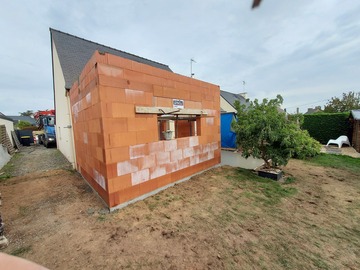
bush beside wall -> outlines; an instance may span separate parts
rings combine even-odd
[[[347,135],[351,141],[351,128],[349,120],[350,112],[345,112],[343,113],[322,113],[316,114],[304,115],[304,121],[302,126],[302,130],[303,129],[307,130],[312,137],[320,142],[320,143],[325,144],[327,143],[329,139],[335,139],[342,135]]]

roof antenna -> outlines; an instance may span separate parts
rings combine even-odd
[[[246,82],[244,81],[242,81],[243,87],[243,92],[242,93],[238,93],[245,98],[246,100],[247,98],[247,92],[245,90],[245,86]]]
[[[191,71],[190,75],[191,73],[191,78],[194,78],[192,77],[196,74],[192,72],[192,65],[193,61],[195,63],[197,63],[192,57],[190,60],[190,67]]]

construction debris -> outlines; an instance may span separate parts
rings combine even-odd
[[[0,249],[6,248],[8,246],[9,242],[5,236],[4,235],[4,224],[1,216],[1,212],[0,214]],[[1,205],[1,192],[0,194],[0,207]]]
[[[6,130],[6,126],[4,125],[0,125],[0,144],[2,144],[6,147],[9,154],[12,155],[15,153],[15,150],[11,142]]]

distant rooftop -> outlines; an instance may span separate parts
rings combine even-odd
[[[70,89],[72,85],[78,78],[84,67],[96,50],[118,56],[141,63],[172,72],[172,70],[166,65],[119,50],[94,42],[66,33],[50,28],[51,39],[54,43],[59,57],[61,67],[63,71],[65,79],[65,88]]]
[[[306,115],[311,114],[318,113],[316,112],[321,112],[322,110],[321,111],[321,106],[317,106],[314,108],[308,108],[307,112],[305,113]]]
[[[248,103],[243,95],[239,94],[236,94],[221,90],[220,89],[220,94],[230,105],[234,107],[234,104],[237,99],[240,103],[242,106],[243,104],[247,105]]]
[[[35,119],[29,116],[6,116],[11,119],[12,119],[12,120],[16,125],[19,121],[28,122],[35,127],[36,123]]]
[[[9,117],[0,112],[0,119],[8,120],[9,121],[14,121]]]

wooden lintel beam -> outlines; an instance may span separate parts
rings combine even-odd
[[[161,115],[165,114],[180,115],[207,115],[207,111],[200,109],[188,109],[184,108],[184,109],[179,108],[163,107],[149,107],[139,106],[135,106],[135,111],[136,113],[147,114],[157,114]]]

